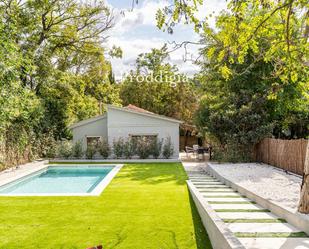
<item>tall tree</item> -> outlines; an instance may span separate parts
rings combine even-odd
[[[1,93],[7,92],[10,96],[11,100],[0,106],[0,115],[6,125],[3,132],[7,134],[5,141],[14,141],[14,134],[7,131],[25,131],[29,136],[19,136],[28,144],[32,141],[44,150],[40,143],[46,141],[49,136],[59,139],[63,137],[70,137],[67,128],[69,124],[78,120],[90,117],[99,113],[99,102],[108,103],[119,103],[118,87],[110,82],[109,77],[111,70],[110,64],[105,58],[104,54],[108,52],[103,46],[106,39],[106,32],[112,27],[114,18],[112,14],[104,1],[94,1],[82,2],[74,0],[57,0],[53,1],[31,0],[24,1],[8,0],[0,0],[1,35],[0,42],[5,44],[3,54],[1,50],[1,60],[8,58],[4,67],[0,67],[0,75],[5,75],[1,87]],[[16,127],[9,130],[9,125]],[[8,97],[0,100],[3,103]],[[8,74],[13,80],[9,81]],[[6,73],[10,67],[10,74]]]
[[[300,0],[270,0],[228,1],[228,11],[221,13],[216,22],[217,28],[216,35],[209,27],[207,19],[199,20],[195,17],[199,6],[204,0],[174,0],[172,5],[158,11],[157,16],[158,27],[166,30],[171,34],[175,25],[180,22],[193,23],[196,31],[208,37],[217,46],[209,46],[209,42],[204,44],[207,46],[206,53],[207,59],[214,61],[215,67],[224,79],[230,83],[236,78],[253,72],[261,61],[272,66],[272,71],[262,78],[275,79],[271,84],[270,88],[266,89],[267,100],[274,100],[276,108],[271,108],[271,116],[280,120],[279,130],[285,128],[300,134],[304,137],[308,136],[309,122],[309,73],[308,60],[309,48],[308,44],[309,32],[309,6],[308,1]],[[302,188],[302,198],[299,210],[309,212],[303,205],[308,203],[309,190],[307,170],[305,173]],[[247,64],[248,55],[253,58],[252,62]],[[240,72],[238,65],[245,65]],[[258,85],[263,85],[264,79]],[[263,70],[259,73],[263,76]],[[207,114],[207,110],[202,110]]]
[[[192,122],[192,115],[197,106],[198,101],[196,87],[193,82],[184,75],[179,73],[177,67],[167,62],[168,57],[167,48],[165,45],[162,49],[152,49],[151,52],[139,55],[136,61],[136,69],[129,74],[122,84],[120,94],[124,105],[133,104],[159,114],[183,120],[188,122]]]
[[[228,11],[222,12],[217,19],[216,23],[218,34],[214,37],[220,49],[219,53],[214,53],[214,49],[208,51],[208,57],[217,61],[219,70],[225,79],[232,77],[235,73],[233,70],[233,64],[243,64],[247,55],[253,56],[254,60],[248,67],[243,69],[243,72],[249,71],[254,64],[259,62],[262,58],[266,63],[271,62],[273,66],[272,74],[268,77],[278,77],[281,82],[274,83],[274,87],[278,90],[272,93],[272,98],[280,98],[284,89],[290,88],[290,92],[294,92],[300,96],[297,105],[301,105],[306,108],[309,106],[308,94],[309,88],[308,84],[309,73],[308,60],[309,48],[308,44],[309,32],[309,25],[308,21],[309,13],[309,8],[308,1],[298,0],[272,1],[251,0],[249,1],[228,1]],[[165,8],[158,11],[157,16],[157,24],[159,28],[166,29],[173,29],[176,23],[182,22],[193,23],[196,31],[201,34],[207,35],[211,37],[213,32],[209,26],[207,17],[201,20],[196,18],[196,13],[200,5],[208,0],[174,0],[172,4]]]
[[[299,211],[299,212],[308,214],[309,212],[309,190],[308,192],[309,186],[309,141],[307,144],[305,159],[304,168],[304,173],[301,190],[300,196]]]

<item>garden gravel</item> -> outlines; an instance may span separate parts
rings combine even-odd
[[[277,203],[294,211],[296,211],[299,200],[300,190],[302,179],[301,177],[281,170],[269,165],[263,164],[252,163],[236,164],[217,164],[211,163],[211,166],[221,175],[227,179],[251,191],[264,198]]]

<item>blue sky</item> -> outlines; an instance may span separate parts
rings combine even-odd
[[[199,37],[198,35],[194,33],[192,27],[184,25],[178,25],[172,36],[157,29],[156,24],[155,16],[157,8],[162,8],[168,4],[168,0],[139,0],[139,4],[131,11],[132,0],[107,0],[108,3],[113,10],[116,17],[116,26],[111,30],[108,44],[110,47],[114,45],[122,47],[123,52],[123,59],[113,59],[111,60],[116,77],[118,80],[123,75],[129,72],[134,66],[137,56],[141,53],[149,52],[153,48],[161,48],[165,43],[174,42],[172,41],[181,42],[187,40],[194,41],[198,41]],[[170,62],[177,65],[181,72],[191,75],[195,73],[199,68],[190,61],[183,61],[184,53],[184,49],[180,49],[170,54]],[[199,8],[198,17],[201,18],[205,18],[209,14],[215,12],[215,14],[219,13],[222,9],[226,8],[226,4],[225,0],[205,0],[205,4]],[[193,46],[188,47],[188,51],[193,58],[198,57],[198,47],[193,45]],[[214,25],[214,17],[210,22],[213,27]],[[124,11],[124,15],[119,14]],[[172,44],[168,46],[172,49]]]

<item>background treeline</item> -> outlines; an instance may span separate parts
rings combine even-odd
[[[169,81],[154,85],[149,83],[124,80],[124,85],[116,84],[110,63],[106,57],[110,55],[118,56],[122,54],[117,48],[113,51],[108,51],[104,44],[108,32],[114,24],[114,17],[111,10],[101,1],[93,1],[57,0],[53,1],[31,0],[24,1],[8,0],[0,0],[0,80],[0,163],[1,167],[20,164],[38,157],[45,157],[53,154],[55,144],[61,139],[70,139],[69,125],[77,121],[99,114],[99,103],[105,104],[124,105],[131,103],[158,113],[186,120],[192,120],[192,111],[196,106],[195,90],[190,85],[173,87]],[[132,75],[139,73],[143,70],[153,70],[155,74],[162,70],[167,74],[179,74],[176,67],[164,62],[168,56],[165,49],[161,50],[154,50],[149,54],[141,55],[137,60],[137,69]]]
[[[22,1],[8,0],[0,0],[0,85],[1,89],[0,102],[0,162],[6,165],[17,164],[39,156],[46,156],[48,150],[55,140],[69,136],[67,126],[72,122],[98,114],[98,101],[116,104],[120,103],[118,87],[114,83],[110,63],[104,58],[105,50],[102,46],[106,32],[113,26],[113,17],[107,7],[101,2],[84,2],[68,0],[45,1],[37,0]]]
[[[205,137],[214,146],[216,159],[234,161],[248,161],[254,145],[264,137],[269,136],[284,138],[308,138],[309,110],[309,99],[308,38],[309,34],[308,15],[308,7],[304,1],[297,0],[282,3],[278,1],[263,3],[257,0],[230,2],[228,12],[222,12],[216,21],[216,29],[210,29],[207,20],[199,20],[194,17],[195,8],[185,8],[179,3],[157,13],[158,28],[167,27],[171,35],[175,25],[186,17],[187,22],[192,22],[201,38],[200,42],[199,63],[202,69],[191,79],[186,80],[176,67],[168,62],[168,50],[166,46],[161,49],[154,49],[137,57],[136,66],[122,82],[116,84],[107,55],[120,56],[121,50],[110,51],[105,47],[104,43],[114,23],[114,17],[111,10],[107,8],[103,2],[89,2],[70,0],[43,1],[39,0],[18,1],[14,0],[0,0],[0,163],[4,166],[15,165],[39,157],[48,157],[58,140],[70,138],[69,125],[77,121],[99,114],[99,103],[121,105],[133,104],[153,112],[183,120],[198,127],[201,136]],[[160,83],[140,81],[139,75],[163,76]],[[172,78],[180,78],[184,81],[173,84]],[[185,1],[188,7],[192,1]],[[173,12],[172,18],[167,17]]]

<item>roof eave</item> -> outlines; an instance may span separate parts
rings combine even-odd
[[[141,115],[150,117],[155,118],[161,119],[167,121],[181,124],[185,122],[175,119],[171,118],[157,114],[145,113],[132,110],[126,109],[124,108],[111,105],[107,105],[107,109],[108,108],[114,109],[127,112]]]
[[[69,129],[73,129],[81,126],[86,125],[93,122],[103,119],[107,117],[106,112],[105,114],[91,118],[84,120],[81,121],[76,123],[69,126]]]

